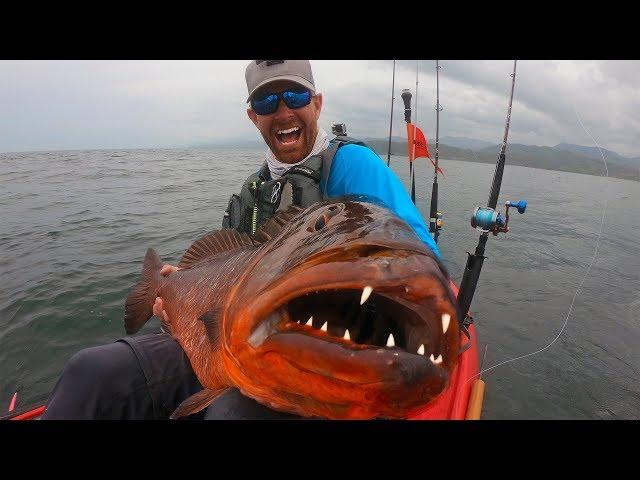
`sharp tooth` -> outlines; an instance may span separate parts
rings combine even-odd
[[[313,318],[312,315],[308,320],[305,325],[308,326],[312,326],[312,322]]]
[[[322,331],[327,332],[327,322],[326,322],[322,325],[321,329]]]
[[[443,330],[443,333],[446,333],[449,326],[451,316],[447,313],[443,313],[441,317]]]
[[[424,355],[424,353],[425,349],[423,344],[421,344],[417,352],[420,355]]]
[[[343,339],[350,340],[350,336],[349,331],[347,328],[343,337]]]
[[[386,346],[388,347],[392,347],[395,346],[394,338],[392,334],[390,334],[387,340]]]
[[[437,365],[438,364],[442,363],[442,356],[440,355],[436,358],[435,359],[433,354],[431,354],[430,359],[432,362],[433,363]]]
[[[436,358],[435,362],[436,364],[440,364],[442,361],[443,360],[441,355],[440,355]]]
[[[361,298],[360,305],[364,304],[369,297],[373,290],[374,289],[370,286],[365,286],[362,293]]]
[[[435,362],[435,358],[433,354],[431,354],[429,358],[434,364]]]

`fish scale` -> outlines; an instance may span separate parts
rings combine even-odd
[[[227,229],[212,232],[197,241],[184,253],[177,270],[164,278],[159,273],[163,263],[152,248],[147,251],[140,280],[125,302],[125,326],[128,333],[134,333],[152,316],[154,303],[159,296],[168,320],[161,320],[185,351],[204,390],[184,401],[174,412],[173,418],[194,413],[206,407],[228,388],[236,387],[252,398],[275,409],[300,415],[330,418],[403,418],[416,407],[426,404],[447,386],[448,377],[457,363],[458,313],[446,270],[406,223],[370,198],[348,197],[317,203],[304,210],[292,206],[271,218],[251,236]],[[423,329],[422,335],[437,335],[431,343],[441,345],[442,362],[436,365],[433,358],[404,350],[404,328]],[[443,311],[451,316],[451,327],[443,334],[440,317]],[[385,347],[390,332],[395,340],[395,346]],[[313,317],[312,325],[307,327],[305,318]],[[343,338],[348,326],[351,338]],[[406,317],[408,307],[414,320]]]

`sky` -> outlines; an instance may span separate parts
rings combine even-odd
[[[118,61],[112,60],[48,61],[0,61],[0,152],[47,150],[155,148],[179,148],[251,140],[260,141],[261,137],[246,115],[246,87],[244,72],[249,60],[171,61]],[[518,64],[509,138],[509,142],[533,145],[552,146],[562,142],[593,146],[589,133],[601,146],[627,156],[640,156],[640,61],[556,60],[520,60]],[[503,138],[513,62],[505,60],[440,60],[440,136],[468,137],[499,144]],[[311,60],[316,87],[323,95],[323,108],[319,124],[329,132],[333,123],[346,123],[349,135],[362,138],[388,138],[389,128],[393,61]],[[436,136],[436,93],[435,60],[397,60],[396,64],[393,136],[406,136],[400,92],[407,87],[416,95],[416,71],[418,67],[418,98],[417,123],[430,139]],[[587,132],[580,126],[578,114]]]

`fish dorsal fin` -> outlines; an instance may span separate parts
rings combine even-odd
[[[288,205],[286,209],[278,211],[261,226],[254,234],[253,239],[256,244],[261,244],[278,235],[289,222],[293,218],[304,209],[294,205]]]
[[[208,389],[206,388],[184,400],[175,410],[171,415],[169,419],[176,419],[184,416],[191,415],[200,411],[210,405],[215,399],[228,390],[228,387],[224,386],[214,389]]]
[[[245,233],[241,233],[234,229],[221,229],[207,234],[192,244],[182,257],[178,265],[179,268],[187,268],[207,257],[223,252],[247,246],[252,246],[254,245],[249,235]]]

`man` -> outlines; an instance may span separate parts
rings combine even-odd
[[[250,62],[245,73],[248,91],[248,116],[260,132],[268,148],[262,168],[246,180],[239,194],[232,196],[223,225],[252,234],[280,208],[290,203],[305,207],[323,199],[348,194],[359,194],[377,197],[410,225],[424,242],[440,257],[438,248],[429,234],[423,219],[398,178],[372,150],[346,137],[337,137],[338,141],[330,142],[328,135],[317,125],[323,103],[322,93],[317,93],[309,60],[259,60]],[[167,334],[152,334],[123,338],[112,344],[86,349],[71,358],[54,390],[43,418],[108,419],[139,419],[167,418],[182,401],[202,388],[179,344]],[[206,411],[206,418],[289,418],[293,416],[273,411],[232,390],[215,401]],[[166,315],[161,298],[157,298],[154,307],[155,316]],[[162,275],[169,275],[178,268],[165,264]]]

